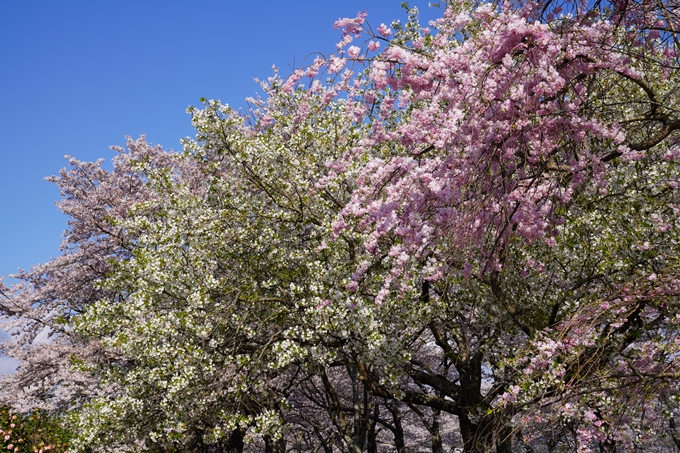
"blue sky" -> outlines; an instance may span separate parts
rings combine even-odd
[[[340,17],[354,17],[358,11],[368,10],[368,21],[373,27],[406,17],[398,0],[279,1],[169,1],[74,1],[0,0],[0,194],[3,206],[0,227],[0,276],[49,260],[59,254],[59,245],[67,219],[53,205],[59,198],[59,190],[42,178],[57,173],[65,164],[66,153],[82,160],[111,159],[110,145],[124,145],[126,136],[146,135],[149,142],[178,150],[180,138],[193,135],[186,107],[200,104],[200,98],[219,99],[236,107],[243,106],[243,98],[259,91],[253,79],[269,77],[275,64],[284,76],[316,52],[331,53],[340,36],[331,25]],[[419,7],[424,20],[438,16],[436,10],[429,10],[425,1],[410,1]],[[0,374],[10,371],[14,365],[0,356]]]

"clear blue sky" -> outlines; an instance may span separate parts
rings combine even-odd
[[[60,196],[58,190],[42,178],[57,173],[65,164],[65,153],[86,161],[113,157],[109,145],[124,145],[126,136],[146,135],[149,142],[178,150],[180,138],[193,134],[186,107],[200,104],[199,98],[219,99],[236,107],[243,106],[243,97],[255,94],[259,88],[252,79],[269,77],[273,64],[285,75],[315,52],[331,53],[340,35],[332,27],[334,21],[368,9],[368,21],[373,27],[406,17],[398,0],[235,1],[231,0],[159,1],[138,0],[94,1],[0,0],[0,189],[3,213],[0,223],[0,276],[49,260],[59,254],[59,245],[67,219],[53,206]],[[438,11],[429,9],[425,1],[410,1],[420,8],[423,19],[436,18]],[[0,356],[0,375],[14,366]]]

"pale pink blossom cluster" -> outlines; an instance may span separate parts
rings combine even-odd
[[[463,31],[471,19],[468,13],[446,16],[436,22],[439,32],[427,54],[389,45],[370,65],[367,79],[357,88],[349,88],[349,97],[360,90],[366,103],[379,103],[378,116],[371,122],[373,134],[346,159],[353,160],[360,154],[371,156],[383,142],[403,151],[388,161],[377,155],[364,169],[350,203],[345,207],[334,227],[336,233],[348,227],[347,219],[358,219],[358,227],[367,233],[366,250],[377,255],[382,236],[398,235],[409,259],[418,260],[432,251],[443,236],[455,239],[454,247],[474,253],[479,259],[495,261],[493,249],[488,249],[489,238],[498,248],[510,234],[554,246],[562,220],[556,212],[559,205],[567,204],[588,173],[594,175],[603,191],[607,185],[602,149],[589,145],[596,137],[627,159],[640,159],[644,153],[630,150],[625,144],[626,134],[617,123],[608,124],[596,118],[582,115],[583,78],[602,72],[619,73],[633,79],[641,77],[638,71],[627,65],[628,59],[613,43],[612,24],[600,22],[556,29],[542,23],[528,20],[522,11],[496,12],[491,6],[482,5],[472,14],[485,28],[455,47],[443,38]],[[338,72],[345,62],[338,57],[330,59],[329,72]],[[566,185],[562,182],[554,168],[566,168],[570,175]],[[566,150],[572,143],[582,149],[576,161]],[[403,270],[404,261],[394,261],[395,276]],[[347,20],[353,34],[359,33],[358,22]],[[377,30],[384,37],[389,37],[389,30],[383,23]],[[413,105],[405,116],[399,105]],[[351,121],[357,121],[363,111],[351,116]],[[424,227],[429,231],[427,238],[420,234]],[[474,252],[470,246],[488,250]],[[359,51],[353,46],[350,53],[354,55]],[[384,90],[396,90],[396,96]],[[399,117],[396,127],[390,125]]]

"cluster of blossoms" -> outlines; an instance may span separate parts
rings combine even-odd
[[[55,420],[37,412],[26,414],[17,413],[4,406],[0,411],[0,451],[5,452],[28,453],[66,453],[68,444],[69,434],[59,426]]]
[[[71,159],[71,168],[51,179],[62,189],[61,209],[72,218],[61,257],[16,276],[22,283],[3,290],[2,313],[17,339],[2,350],[23,363],[16,375],[3,377],[1,397],[19,408],[42,407],[66,413],[76,432],[72,451],[323,451],[377,452],[381,444],[400,451],[426,443],[436,452],[460,446],[465,453],[508,453],[518,446],[593,452],[680,444],[676,426],[680,361],[680,215],[679,63],[677,3],[611,2],[611,8],[589,8],[578,2],[447,3],[441,17],[423,28],[413,8],[406,23],[381,24],[373,34],[365,13],[335,22],[342,35],[335,55],[320,57],[284,79],[276,74],[261,84],[264,96],[252,99],[245,115],[213,100],[189,111],[198,135],[185,141],[183,153],[168,152],[139,139],[118,150],[112,169]],[[53,339],[47,345],[34,341],[46,328]]]

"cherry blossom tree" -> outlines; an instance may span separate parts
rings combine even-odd
[[[197,134],[179,154],[150,146],[142,138],[117,151],[113,170],[74,160],[54,181],[62,190],[61,209],[72,218],[60,258],[17,275],[20,284],[3,288],[2,313],[16,340],[2,344],[5,353],[21,361],[16,374],[2,378],[2,399],[22,410],[39,407],[65,414],[75,433],[73,451],[368,451],[445,451],[457,447],[466,452],[646,450],[680,448],[677,426],[680,343],[679,277],[680,79],[677,2],[452,2],[442,6],[442,17],[423,27],[415,9],[408,9],[408,21],[369,27],[365,13],[335,22],[342,35],[335,55],[320,57],[284,79],[276,75],[261,84],[263,96],[249,99],[251,110],[240,113],[214,100],[190,111]],[[35,341],[47,332],[50,342]]]

